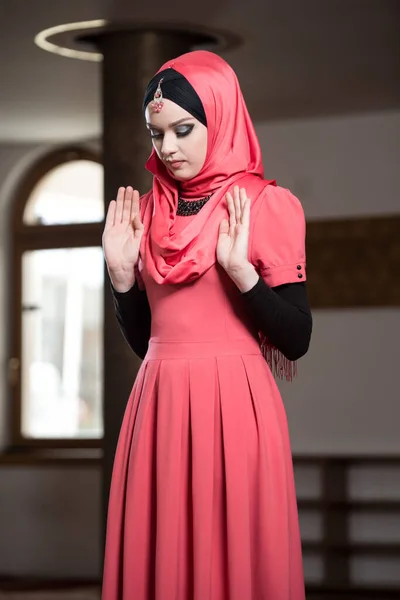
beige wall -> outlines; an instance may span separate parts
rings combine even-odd
[[[314,311],[314,335],[309,353],[299,364],[299,376],[296,384],[281,384],[291,429],[293,450],[298,453],[400,453],[400,398],[397,362],[399,354],[400,308],[327,311]],[[318,219],[400,213],[399,169],[400,159],[400,112],[320,119],[261,125],[258,130],[264,153],[264,165],[268,177],[276,177],[280,184],[290,189],[301,198],[308,219]],[[375,276],[371,271],[371,287]]]

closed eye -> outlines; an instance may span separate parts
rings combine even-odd
[[[186,126],[181,126],[177,127],[175,131],[178,138],[179,137],[184,137],[190,134],[192,131],[194,127],[194,125],[184,125]]]
[[[175,135],[180,138],[184,137],[188,135],[193,131],[194,125],[195,124],[188,124],[184,125],[180,125],[175,127]],[[160,131],[149,128],[148,128],[150,135],[152,139],[160,139],[164,134]]]

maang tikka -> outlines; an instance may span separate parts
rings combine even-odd
[[[161,78],[159,82],[153,98],[153,100],[151,104],[152,109],[156,112],[160,112],[163,106],[163,97],[161,88],[161,84],[163,80],[163,78]]]

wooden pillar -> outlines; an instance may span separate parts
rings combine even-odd
[[[104,189],[106,211],[110,201],[116,197],[118,187],[131,185],[142,194],[149,190],[152,182],[151,177],[144,167],[151,150],[151,143],[145,127],[142,106],[144,92],[148,82],[164,62],[190,50],[193,44],[199,42],[199,36],[183,32],[171,31],[133,31],[109,31],[99,34],[95,42],[103,54],[102,73]],[[106,274],[104,305],[104,438],[103,502],[105,522],[113,463],[119,432],[125,409],[140,363],[123,338],[116,321],[112,299]]]

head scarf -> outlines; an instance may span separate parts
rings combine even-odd
[[[249,196],[254,200],[256,187],[259,194],[266,185],[275,182],[264,181],[260,146],[236,76],[232,68],[218,55],[205,51],[195,51],[183,55],[164,64],[159,72],[172,68],[183,76],[197,92],[205,111],[208,134],[208,144],[205,162],[199,174],[189,181],[179,182],[172,178],[165,166],[158,158],[154,148],[145,166],[153,175],[153,189],[142,198],[142,217],[145,228],[141,248],[141,256],[150,276],[159,283],[181,283],[193,281],[207,271],[216,261],[216,247],[220,223],[227,215],[225,195],[235,184],[246,187]],[[174,230],[179,195],[187,199],[206,197],[209,193],[213,195],[199,213],[180,230]]]
[[[143,103],[143,113],[149,102],[153,100],[154,95],[161,80],[162,80],[162,97],[168,99],[177,104],[193,116],[204,125],[207,126],[205,111],[199,96],[193,87],[184,76],[171,67],[158,73],[152,78],[147,87]]]

